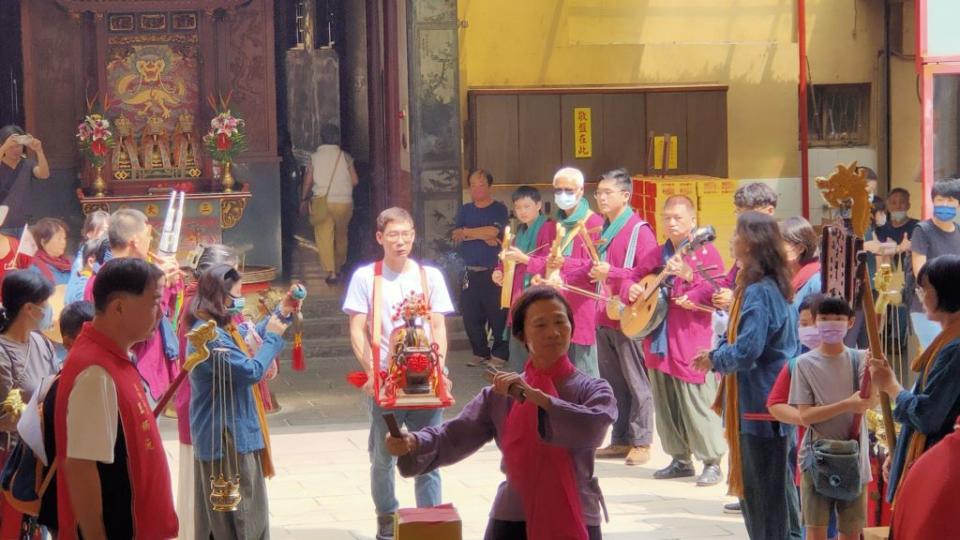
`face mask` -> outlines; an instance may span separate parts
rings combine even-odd
[[[956,217],[957,213],[957,208],[947,205],[934,205],[934,216],[937,220],[947,222],[953,221]]]
[[[816,326],[807,326],[798,328],[799,339],[802,345],[808,349],[813,350],[820,346],[821,342],[821,338],[819,330]]]
[[[901,222],[905,220],[906,218],[907,212],[905,211],[892,211],[891,214],[892,219],[897,222]]]
[[[576,194],[569,194],[565,192],[555,192],[555,202],[560,209],[566,211],[570,210],[575,207],[577,203],[577,199]]]
[[[824,344],[837,344],[842,343],[848,329],[848,323],[845,321],[817,321],[816,327]]]
[[[237,315],[242,313],[245,307],[245,298],[241,296],[242,297],[233,297],[232,305],[228,308],[228,312],[232,315]]]
[[[876,214],[875,219],[876,226],[880,227],[884,226],[887,222],[887,218],[886,214],[881,212],[881,213]]]
[[[43,308],[43,312],[41,320],[39,324],[38,330],[43,331],[47,330],[53,326],[53,308],[48,304]]]

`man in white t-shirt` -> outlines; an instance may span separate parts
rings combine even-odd
[[[326,124],[321,129],[321,144],[311,156],[311,162],[306,171],[301,189],[301,214],[309,213],[321,264],[328,275],[326,280],[329,285],[339,281],[338,275],[346,261],[348,242],[348,229],[353,211],[352,191],[359,181],[353,158],[338,145],[340,137],[339,129],[334,124]]]
[[[411,294],[423,296],[421,266],[409,257],[415,238],[414,221],[406,210],[395,207],[383,211],[378,217],[376,239],[384,249],[380,314],[381,334],[380,344],[371,344],[373,317],[374,264],[367,265],[356,270],[351,279],[343,305],[343,311],[350,316],[350,334],[354,354],[368,376],[364,390],[370,398],[371,422],[369,445],[371,464],[372,493],[377,514],[378,527],[377,540],[393,539],[393,516],[399,505],[395,495],[395,459],[386,451],[385,441],[388,430],[382,416],[386,413],[393,413],[401,426],[405,424],[411,432],[442,422],[442,409],[405,410],[380,408],[373,400],[373,369],[386,370],[388,361],[388,340],[393,329],[403,324],[403,320],[394,320],[393,313]],[[430,320],[425,329],[432,342],[438,344],[441,364],[445,362],[447,343],[445,315],[454,311],[442,273],[435,268],[423,266],[429,291]],[[439,473],[435,471],[415,478],[417,507],[431,507],[441,503],[441,486]],[[379,347],[380,367],[373,365],[372,346]]]

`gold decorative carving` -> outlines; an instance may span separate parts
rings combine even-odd
[[[237,225],[242,217],[246,204],[246,199],[242,198],[224,198],[220,200],[221,209],[220,222],[222,229],[230,229]]]
[[[88,215],[96,211],[100,210],[110,212],[110,207],[108,203],[99,201],[97,202],[84,202],[82,205],[82,211],[84,215]]]

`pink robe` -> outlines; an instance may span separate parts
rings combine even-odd
[[[616,295],[625,300],[628,295],[628,290],[634,282],[632,278],[636,275],[643,276],[647,275],[660,265],[660,247],[652,230],[649,226],[642,226],[638,234],[634,258],[632,262],[632,268],[626,268],[626,257],[634,226],[642,221],[639,217],[633,214],[626,224],[612,240],[607,252],[606,260],[611,266],[605,286],[601,289],[604,295]],[[620,323],[609,318],[606,311],[606,303],[597,301],[597,325],[605,327],[619,329]]]
[[[551,220],[546,220],[537,233],[536,246],[537,250],[530,256],[543,256],[549,251],[549,247],[552,243],[556,236],[556,226],[555,222]],[[512,291],[511,302],[515,302],[522,294],[524,289],[524,279],[527,274],[531,275],[526,264],[518,263],[515,267]],[[507,325],[510,326],[512,319],[512,309],[508,313]],[[503,271],[503,265],[501,261],[497,267],[498,270]]]
[[[709,270],[710,275],[723,274],[723,261],[715,247],[711,243],[703,247],[688,255],[684,259],[694,270],[692,281],[686,282],[678,277],[674,277],[667,314],[667,355],[654,354],[650,349],[652,336],[644,339],[643,344],[645,362],[647,369],[654,369],[688,383],[701,384],[705,383],[705,374],[697,371],[692,366],[692,360],[702,350],[710,349],[713,333],[711,321],[712,317],[711,313],[685,309],[676,304],[672,299],[685,295],[694,303],[705,306],[712,306],[711,299],[714,291],[709,282],[696,272],[697,261],[705,267],[716,265],[715,269]]]
[[[582,346],[593,346],[596,342],[596,300],[577,293],[565,291],[564,295],[571,307],[574,318],[574,327],[571,342]],[[593,264],[588,251],[581,238],[577,236],[572,242],[572,250],[570,255],[565,257],[564,264],[560,271],[561,276],[565,284],[570,285],[593,292],[597,284],[590,281],[589,274]],[[603,217],[593,212],[586,220],[587,228],[592,231],[591,236],[595,244],[599,239],[600,233],[604,223]],[[531,257],[527,267],[527,273],[542,275],[546,268],[546,263],[549,253]]]

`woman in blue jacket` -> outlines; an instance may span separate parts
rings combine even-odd
[[[208,360],[197,365],[190,374],[191,391],[190,412],[191,435],[194,442],[196,490],[195,524],[196,538],[264,538],[269,532],[267,497],[264,478],[273,476],[269,436],[263,412],[263,399],[258,384],[283,346],[282,336],[288,325],[275,315],[262,321],[257,330],[264,340],[260,349],[252,356],[234,319],[244,308],[239,271],[228,265],[216,265],[199,276],[196,298],[190,303],[187,323],[194,329],[210,320],[217,322],[216,338],[206,345],[213,353]],[[210,505],[211,479],[222,475],[224,480],[233,481],[239,475],[240,504],[235,512],[214,511]],[[188,355],[193,351],[190,343]]]

